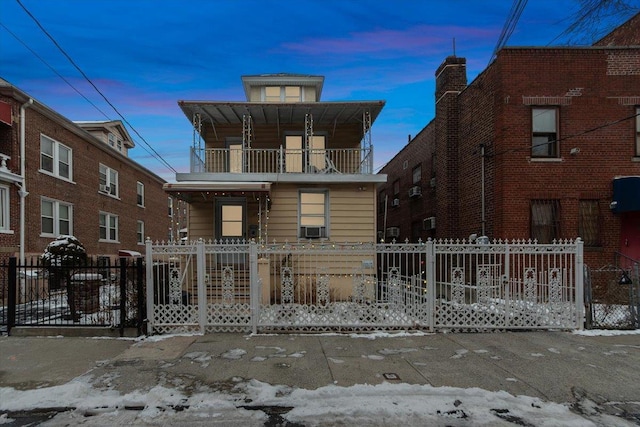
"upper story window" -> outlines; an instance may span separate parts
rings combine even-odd
[[[0,232],[6,232],[10,230],[10,202],[9,187],[5,185],[0,185]]]
[[[120,152],[122,151],[123,143],[122,139],[118,138],[118,136],[117,135],[113,133],[109,133],[108,136],[108,145]]]
[[[637,108],[636,109],[636,157],[640,156],[640,107],[639,107]]]
[[[558,125],[556,108],[532,108],[532,133],[531,156],[538,158],[553,158],[558,157],[559,150],[558,135],[557,129]]]
[[[73,234],[72,221],[72,205],[70,204],[55,200],[42,198],[41,201],[41,234],[49,236],[69,235]]]
[[[63,144],[44,135],[41,135],[40,142],[40,169],[41,171],[66,180],[72,180],[72,150]]]
[[[288,102],[286,103],[301,102],[302,100],[302,90],[300,86],[265,86],[263,94],[263,101],[268,102]]]
[[[99,236],[100,240],[112,242],[118,242],[118,216],[114,215],[110,213],[100,212],[99,217]]]
[[[168,215],[169,217],[173,217],[173,200],[170,196],[168,199]]]
[[[421,183],[421,165],[417,165],[413,170],[413,184],[418,185]]]
[[[99,191],[110,195],[114,197],[118,197],[118,172],[100,163],[99,170]]]
[[[144,184],[140,182],[137,182],[137,205],[143,207],[145,202],[144,199]]]

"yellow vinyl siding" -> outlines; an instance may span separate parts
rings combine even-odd
[[[206,203],[191,203],[189,211],[188,234],[188,238],[190,241],[199,239],[200,238],[208,240],[213,238],[213,205],[210,201]]]

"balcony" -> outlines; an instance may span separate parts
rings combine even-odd
[[[362,175],[373,174],[373,148],[341,149],[285,149],[281,147],[276,149],[246,149],[236,148],[200,150],[200,154],[192,148],[191,153],[191,173],[219,173],[290,174],[294,173],[313,174],[351,174]]]

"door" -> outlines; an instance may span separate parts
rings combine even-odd
[[[298,135],[290,135],[285,137],[285,169],[287,173],[296,172],[303,172],[303,157],[302,136]]]
[[[640,212],[626,212],[621,214],[621,232],[620,253],[631,259],[640,260]]]
[[[243,173],[243,148],[242,141],[234,141],[228,143],[229,156],[228,163],[229,168],[227,169],[231,173]]]

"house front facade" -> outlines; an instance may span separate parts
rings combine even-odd
[[[579,237],[584,241],[586,263],[595,267],[614,263],[616,257],[640,260],[640,69],[637,26],[640,14],[630,20],[636,25],[623,24],[624,37],[607,36],[602,43],[584,47],[507,47],[499,51],[494,61],[471,83],[467,84],[465,57],[447,57],[436,71],[435,118],[380,172],[388,175],[388,183],[379,189],[379,199],[392,201],[379,208],[379,233],[383,237],[416,240],[430,237],[466,239],[485,235],[492,239],[534,239],[542,243]],[[616,40],[637,40],[629,45],[614,44]],[[630,36],[629,28],[635,29],[635,38]]]
[[[145,238],[168,239],[170,224],[167,196],[162,188],[165,180],[128,158],[128,150],[135,146],[121,121],[73,122],[4,80],[0,80],[0,215],[0,247],[3,255],[24,258],[41,255],[48,243],[61,235],[75,235],[85,247],[89,255],[117,257],[121,250],[143,252]]]
[[[384,101],[321,102],[321,96],[324,80],[322,76],[287,74],[267,74],[241,77],[247,101],[179,101],[179,106],[195,128],[190,172],[176,174],[176,182],[165,184],[164,188],[170,194],[189,203],[188,240],[235,241],[253,239],[258,242],[374,242],[376,229],[376,186],[385,181],[386,176],[373,173],[373,146],[371,138],[371,127],[384,105]]]

